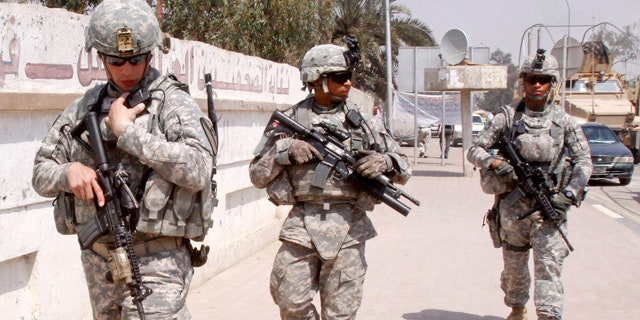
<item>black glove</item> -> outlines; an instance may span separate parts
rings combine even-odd
[[[322,160],[322,154],[316,149],[308,143],[306,141],[294,139],[292,145],[289,147],[288,152],[289,158],[296,164],[303,164],[308,162],[316,158]]]
[[[550,202],[555,211],[555,216],[550,218],[555,221],[562,222],[566,221],[566,214],[573,202],[572,200],[568,198],[562,193],[559,193],[552,196]]]
[[[386,160],[382,154],[378,153],[372,153],[356,161],[354,165],[354,169],[360,174],[365,177],[371,179],[375,179],[383,173],[387,171],[387,164]]]

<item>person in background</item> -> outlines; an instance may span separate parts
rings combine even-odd
[[[437,130],[437,134],[439,138],[440,143],[441,157],[448,158],[449,150],[450,150],[451,140],[454,134],[454,125],[444,125],[444,136],[442,133],[442,125],[439,125]]]

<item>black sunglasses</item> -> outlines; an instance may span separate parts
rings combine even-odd
[[[111,65],[119,67],[122,66],[127,62],[132,65],[135,66],[146,62],[148,58],[149,54],[145,52],[145,54],[138,55],[126,58],[119,57],[107,55],[103,55],[104,57],[105,62]]]
[[[352,76],[352,72],[338,72],[340,73],[335,73],[329,74],[329,78],[334,82],[339,84],[343,84],[350,80]]]
[[[526,84],[527,83],[531,85],[534,85],[538,83],[539,83],[542,85],[544,85],[550,83],[552,78],[549,76],[529,76],[525,77]]]

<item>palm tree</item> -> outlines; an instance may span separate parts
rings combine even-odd
[[[332,38],[337,41],[346,35],[354,36],[358,39],[361,51],[362,60],[354,74],[354,85],[358,88],[374,92],[378,97],[382,98],[386,96],[386,56],[387,52],[385,44],[385,8],[383,0],[336,0],[334,4],[335,18],[335,29]],[[397,59],[398,49],[401,45],[414,46],[431,46],[436,44],[430,29],[424,22],[411,17],[410,12],[406,7],[391,4],[397,0],[390,0],[391,34],[392,59],[395,70],[397,66]]]

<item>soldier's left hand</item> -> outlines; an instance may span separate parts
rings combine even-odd
[[[112,130],[116,137],[120,137],[126,126],[133,122],[136,118],[138,114],[142,112],[146,107],[144,103],[139,104],[130,108],[127,108],[124,103],[128,93],[125,93],[119,97],[120,98],[115,99],[110,108],[108,116],[105,119],[107,126]]]
[[[382,154],[378,153],[371,153],[360,159],[355,162],[354,167],[355,171],[365,177],[371,179],[375,179],[383,173],[387,171],[387,164],[386,160]]]
[[[556,212],[556,220],[562,220],[566,219],[566,214],[573,202],[572,200],[568,198],[562,193],[559,193],[552,196],[550,200],[551,204]]]

